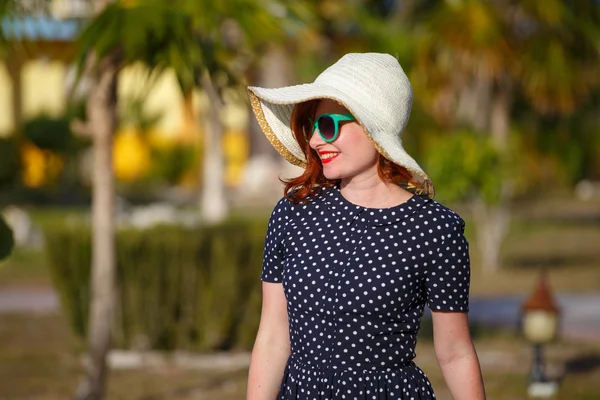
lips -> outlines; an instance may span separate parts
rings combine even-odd
[[[337,152],[321,151],[323,152],[319,152],[320,157],[323,164],[329,163],[335,159],[341,153]]]

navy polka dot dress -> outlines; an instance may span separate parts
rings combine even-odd
[[[320,194],[306,204],[296,205],[283,198],[276,206],[271,216],[266,237],[262,281],[282,283],[287,301],[290,333],[291,354],[285,368],[278,399],[379,399],[434,399],[435,395],[427,377],[414,363],[416,339],[425,303],[433,310],[464,312],[468,311],[469,271],[468,243],[463,235],[464,221],[451,210],[428,198],[415,195],[403,204],[387,209],[364,208],[351,203],[342,196],[338,187],[321,189]]]

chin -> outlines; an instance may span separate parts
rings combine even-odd
[[[336,180],[343,179],[343,177],[341,174],[325,173],[324,172],[324,177],[329,180]]]
[[[337,170],[330,168],[323,168],[323,174],[326,179],[331,180],[336,180],[341,179],[345,176]]]

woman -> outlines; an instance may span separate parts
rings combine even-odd
[[[433,185],[425,173],[402,147],[401,134],[408,120],[412,103],[412,91],[409,81],[395,58],[385,54],[346,54],[320,75],[314,83],[276,89],[248,88],[253,110],[264,132],[274,146],[289,162],[306,167],[302,175],[286,183],[285,194],[272,212],[266,237],[263,267],[263,303],[260,325],[252,355],[248,386],[248,400],[298,399],[434,399],[435,395],[426,376],[413,362],[416,339],[425,303],[432,310],[435,354],[454,400],[485,398],[478,359],[470,337],[467,321],[469,280],[468,244],[463,235],[464,222],[457,214],[433,201]]]

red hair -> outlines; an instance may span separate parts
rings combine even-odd
[[[292,113],[290,126],[295,138],[300,145],[307,161],[306,167],[304,171],[300,176],[286,180],[282,180],[285,184],[284,195],[289,201],[296,204],[306,202],[312,197],[317,195],[322,188],[335,186],[340,184],[341,179],[331,180],[326,178],[323,173],[322,163],[318,154],[315,150],[311,148],[302,129],[301,122],[305,117],[310,117],[314,120],[315,113],[320,100],[313,100],[296,104]],[[411,173],[405,168],[388,160],[379,153],[377,169],[379,177],[384,181],[390,183],[398,184],[411,182],[413,179]]]

